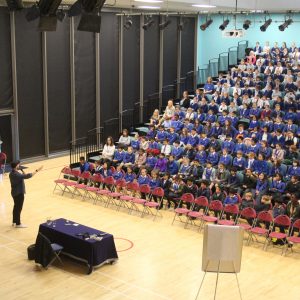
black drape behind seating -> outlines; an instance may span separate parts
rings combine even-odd
[[[49,147],[51,152],[68,149],[71,138],[71,120],[70,97],[70,52],[69,48],[70,44],[69,28],[70,20],[66,17],[63,22],[58,22],[58,24],[56,32],[51,32],[47,33],[47,43],[48,91],[49,129]]]
[[[163,85],[165,86],[166,85],[173,84],[177,77],[177,43],[178,39],[177,32],[178,22],[178,18],[176,17],[170,17],[168,18],[172,21],[171,22],[164,30],[163,47]]]
[[[159,42],[160,38],[160,34],[158,25],[159,21],[159,16],[153,16],[154,23],[151,27],[144,31],[144,99],[150,94],[157,93],[159,89],[159,54],[160,46]]]
[[[1,149],[7,156],[7,162],[10,162],[12,159],[12,139],[11,120],[11,116],[9,115],[7,116],[0,116],[0,133],[1,139],[3,142]]]
[[[40,155],[44,155],[44,124],[43,101],[43,93],[42,80],[43,76],[42,71],[42,42],[41,33],[37,31],[37,27],[38,21],[29,22],[25,19],[25,15],[28,9],[25,9],[16,13],[16,52],[17,70],[18,92],[19,131],[20,141],[20,157],[23,158],[31,157]]]
[[[94,33],[78,31],[77,28],[80,18],[76,16],[75,21],[75,91],[76,113],[76,138],[86,137],[88,130],[92,129],[96,127],[96,104],[95,67],[95,35]]]
[[[8,108],[12,108],[13,104],[12,85],[12,75],[11,54],[10,29],[9,31],[10,25],[10,21],[8,9],[4,7],[0,7],[0,109]]]
[[[187,18],[183,18],[184,23],[184,27],[182,31],[181,42],[181,77],[185,77],[186,73],[194,70],[194,51],[195,43],[194,45],[195,39],[195,18],[193,17],[185,17]]]
[[[140,16],[133,16],[132,19],[133,22],[131,28],[127,30],[128,29],[123,28],[123,110],[129,109],[133,109],[133,104],[139,100],[139,92],[140,86],[139,82],[140,54],[140,38],[139,34],[140,22]]]
[[[102,13],[100,41],[100,87],[101,103],[100,107],[101,115],[101,125],[103,125],[103,122],[112,118],[118,117],[119,105],[119,81],[118,83],[119,75],[119,46],[118,42],[119,34],[119,18],[113,13]]]

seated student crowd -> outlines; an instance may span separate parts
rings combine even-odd
[[[141,184],[153,184],[152,187],[163,186],[169,208],[182,193],[190,192],[197,196],[204,196],[211,200],[221,200],[224,204],[239,203],[241,207],[253,206],[257,211],[267,210],[279,203],[287,205],[284,214],[293,215],[293,219],[300,218],[300,210],[297,203],[300,181],[299,151],[300,125],[300,58],[297,54],[299,50],[294,44],[288,49],[285,43],[280,47],[276,44],[272,47],[266,45],[263,49],[259,49],[258,44],[254,51],[226,74],[220,74],[215,83],[209,77],[203,89],[197,89],[194,97],[190,98],[187,91],[183,92],[183,97],[177,106],[171,98],[161,117],[159,110],[155,110],[150,120],[149,130],[145,136],[128,139],[128,131],[124,130],[116,150],[111,137],[108,138],[102,154],[103,159],[97,164],[107,171],[107,164],[117,167],[118,177],[122,175],[130,181],[136,180]]]

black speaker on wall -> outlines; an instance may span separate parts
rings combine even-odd
[[[91,14],[87,14],[83,13],[82,15],[77,29],[80,31],[84,31],[91,32],[100,33],[101,23],[101,16],[99,15]]]

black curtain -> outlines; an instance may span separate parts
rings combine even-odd
[[[11,57],[10,24],[9,10],[5,7],[0,7],[0,109],[9,108],[13,107],[12,82],[12,72]]]
[[[29,22],[25,19],[26,9],[16,13],[16,50],[18,93],[18,106],[19,126],[20,148],[20,157],[23,158],[32,157],[45,154],[44,143],[44,128],[43,105],[42,68],[42,44],[41,33],[37,31],[37,27],[38,21]]]
[[[129,109],[133,109],[135,102],[139,102],[139,92],[140,86],[139,82],[140,56],[140,37],[139,33],[140,25],[140,16],[132,16],[132,26],[128,29],[123,28],[123,91],[123,110]]]
[[[5,153],[7,156],[7,160],[9,163],[12,159],[12,139],[11,120],[11,116],[0,116],[0,135],[1,139],[3,142],[1,149],[1,151]]]
[[[182,31],[181,40],[181,77],[185,77],[186,73],[194,70],[194,51],[195,43],[194,45],[195,39],[195,18],[193,17],[185,17],[187,18],[183,18],[183,21],[184,27]]]
[[[69,29],[70,19],[66,17],[63,22],[58,22],[57,28],[56,32],[51,32],[47,33],[47,46],[48,88],[48,108],[49,112],[48,116],[49,120],[49,146],[50,152],[54,152],[69,149],[69,143],[71,140],[71,121],[70,98],[70,42]]]
[[[159,67],[160,35],[158,24],[159,24],[159,16],[153,16],[154,23],[151,27],[144,31],[144,100],[151,94],[159,92]],[[145,23],[147,20],[145,17]]]
[[[173,84],[177,77],[177,46],[178,36],[177,32],[178,24],[178,18],[176,17],[169,17],[171,16],[167,17],[171,20],[171,23],[164,29],[163,44],[163,86]]]
[[[75,17],[75,85],[76,119],[76,137],[79,138],[87,136],[88,131],[96,127],[96,88],[95,84],[96,80],[95,75],[95,34],[93,33],[80,31],[76,30],[79,23],[80,17]]]
[[[100,48],[100,91],[101,103],[100,108],[101,118],[101,126],[106,121],[113,118],[118,118],[119,106],[119,41],[118,43],[119,35],[119,17],[116,16],[115,13],[102,13],[101,16],[102,20],[101,21]]]

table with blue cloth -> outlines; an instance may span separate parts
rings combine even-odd
[[[61,218],[47,223],[40,224],[39,231],[48,238],[51,242],[63,246],[63,253],[87,263],[89,268],[88,274],[92,273],[93,267],[102,265],[106,263],[113,263],[118,260],[118,257],[114,241],[113,235],[79,224],[75,222]],[[88,236],[93,236],[96,238],[88,238]]]

